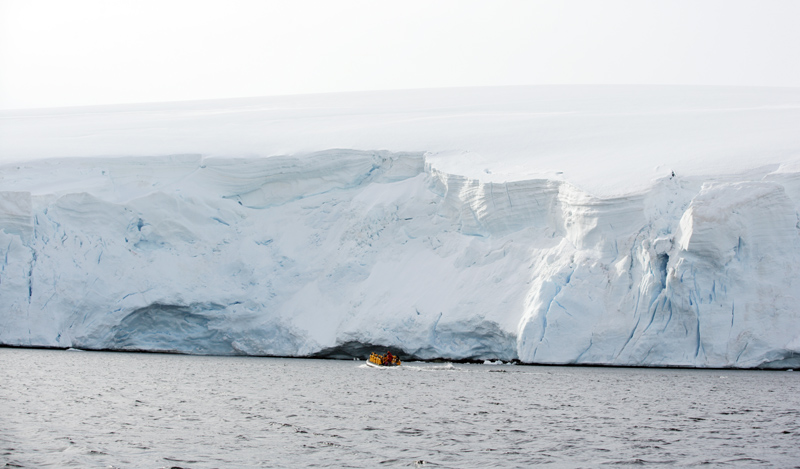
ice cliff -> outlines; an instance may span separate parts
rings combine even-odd
[[[754,150],[769,149],[768,158],[738,157],[717,171],[656,169],[659,175],[631,185],[595,186],[581,184],[593,170],[601,178],[610,171],[593,157],[583,160],[588,168],[519,166],[520,157],[476,159],[446,135],[439,140],[393,142],[389,150],[349,149],[298,151],[286,156],[221,157],[203,153],[162,156],[64,156],[53,141],[39,154],[13,159],[26,150],[23,142],[0,147],[7,162],[0,167],[0,340],[1,344],[196,353],[300,356],[360,353],[365,345],[389,346],[417,357],[518,359],[522,362],[715,367],[800,367],[800,177],[798,133],[799,105],[769,108],[783,139],[768,134]],[[37,128],[48,125],[46,117],[5,116],[6,135],[33,120]],[[695,134],[681,150],[692,154],[719,150]],[[755,109],[754,122],[764,122],[764,107],[725,107],[724,119],[740,119],[743,109]],[[500,177],[483,163],[513,171],[524,176]],[[597,118],[584,126],[587,136],[598,131]],[[625,140],[603,148],[625,152]],[[658,108],[658,120],[677,110]],[[630,138],[647,145],[640,132]],[[535,126],[522,126],[517,139]],[[639,111],[625,122],[640,121]],[[583,171],[572,181],[569,170]],[[43,158],[53,148],[56,158]]]

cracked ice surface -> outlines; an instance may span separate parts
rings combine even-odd
[[[310,355],[346,344],[381,344],[421,357],[520,359],[524,362],[717,367],[800,366],[800,308],[798,302],[800,168],[800,93],[796,90],[680,88],[589,89],[541,88],[474,91],[419,92],[426,100],[395,99],[391,93],[298,98],[280,107],[269,101],[183,105],[172,111],[146,108],[4,114],[0,202],[0,344],[152,350],[218,354]],[[223,156],[225,136],[239,159]],[[179,151],[172,156],[108,157],[120,154],[156,155]],[[22,141],[42,131],[50,140]],[[349,96],[358,106],[342,106]],[[284,148],[290,156],[271,156]]]

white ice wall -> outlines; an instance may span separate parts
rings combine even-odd
[[[443,171],[421,153],[332,150],[290,157],[221,159],[189,155],[152,158],[100,158],[43,160],[3,166],[0,199],[0,342],[5,344],[118,349],[173,350],[190,353],[306,355],[350,342],[392,346],[424,358],[518,358],[525,362],[754,367],[773,362],[778,366],[797,366],[800,343],[798,204],[800,175],[789,166],[756,169],[729,176],[662,177],[647,190],[611,198],[595,197],[564,181],[547,178],[490,183]]]

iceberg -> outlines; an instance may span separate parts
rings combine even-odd
[[[352,357],[368,354],[372,346],[389,347],[415,359],[517,360],[524,363],[647,366],[800,368],[800,89],[685,87],[511,87],[497,88],[356,93],[183,103],[0,112],[0,345],[86,349],[159,351],[195,354]]]

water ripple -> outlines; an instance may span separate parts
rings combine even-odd
[[[0,464],[9,467],[178,467],[184,468],[333,466],[338,467],[527,467],[544,463],[557,467],[638,466],[796,466],[800,458],[800,374],[781,372],[507,366],[498,374],[496,366],[412,363],[396,369],[378,370],[343,361],[217,357],[0,349]]]

